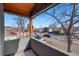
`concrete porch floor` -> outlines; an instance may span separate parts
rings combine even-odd
[[[29,51],[25,51],[24,54],[26,56],[36,56],[36,54],[31,50],[27,50]]]
[[[21,51],[16,54],[18,55],[12,54],[6,56],[36,56],[36,55],[31,49],[29,50],[28,50],[23,53]]]

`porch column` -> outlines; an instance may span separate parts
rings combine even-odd
[[[31,38],[33,33],[33,29],[32,20],[33,18],[30,17],[30,21],[29,28],[29,38]]]
[[[4,48],[4,17],[3,8],[3,4],[0,3],[0,56],[3,56]]]

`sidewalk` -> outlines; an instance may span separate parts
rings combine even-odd
[[[75,44],[79,44],[79,40],[76,40],[71,43]]]

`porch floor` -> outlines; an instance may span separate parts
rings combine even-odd
[[[26,56],[36,56],[33,52],[32,50],[27,50],[29,51],[25,51],[24,54]]]

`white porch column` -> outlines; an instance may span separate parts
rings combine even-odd
[[[4,50],[4,17],[3,8],[3,4],[0,3],[0,56],[1,56],[5,55],[3,54]]]

